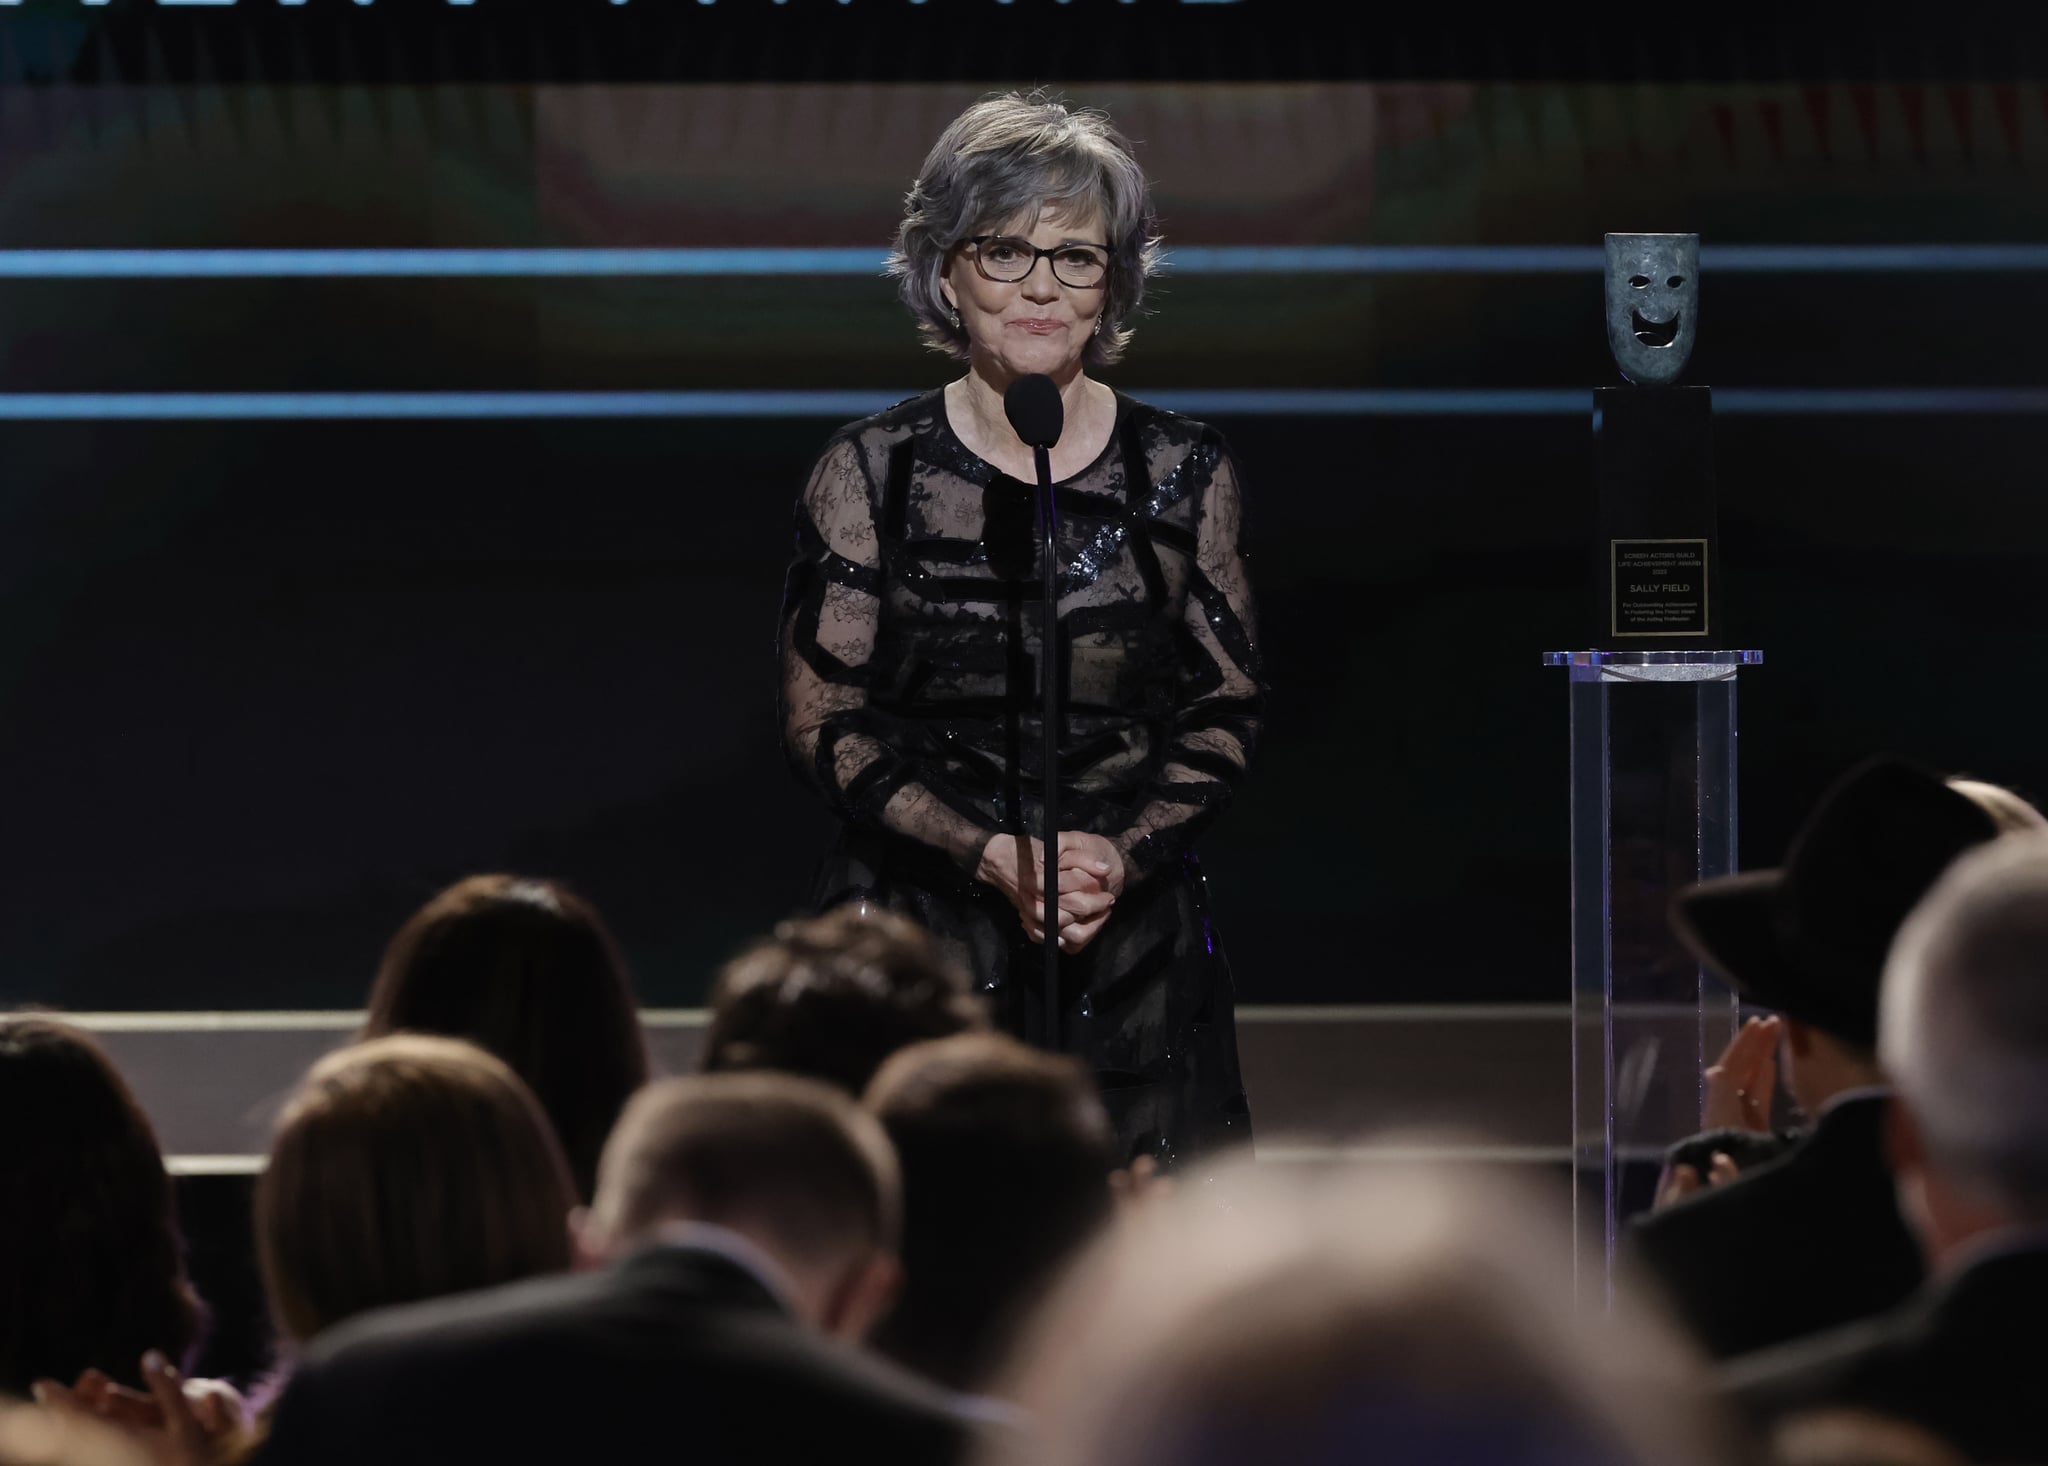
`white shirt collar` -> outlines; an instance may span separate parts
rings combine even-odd
[[[735,1230],[707,1222],[676,1220],[661,1224],[654,1229],[650,1239],[653,1244],[715,1254],[737,1266],[761,1285],[785,1311],[796,1317],[802,1316],[796,1305],[797,1292],[786,1270],[755,1242]]]

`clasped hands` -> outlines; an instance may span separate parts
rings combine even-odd
[[[1124,867],[1120,851],[1106,838],[1083,832],[1060,832],[1056,860],[1059,949],[1068,954],[1080,952],[1099,934],[1124,886]],[[1020,834],[998,834],[986,842],[975,878],[1000,890],[1012,903],[1027,934],[1036,942],[1044,942],[1042,873],[1045,861],[1043,841]]]
[[[1768,1134],[1771,1128],[1771,1107],[1778,1081],[1777,1053],[1784,1026],[1780,1017],[1751,1017],[1737,1032],[1715,1064],[1704,1070],[1705,1094],[1702,1121],[1704,1131],[1735,1129]],[[1674,1165],[1661,1177],[1653,1206],[1658,1210],[1704,1188],[1735,1180],[1741,1170],[1732,1155],[1716,1150],[1706,1176],[1691,1164]]]

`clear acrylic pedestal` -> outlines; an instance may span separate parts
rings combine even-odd
[[[1574,1206],[1580,1239],[1575,1271],[1581,1305],[1607,1306],[1621,1220],[1648,1203],[1655,1169],[1628,1163],[1658,1160],[1667,1146],[1701,1128],[1704,1070],[1734,1035],[1739,1021],[1737,996],[1694,961],[1671,933],[1667,913],[1672,894],[1690,882],[1730,873],[1736,865],[1736,677],[1740,668],[1761,663],[1761,651],[1585,651],[1545,653],[1545,665],[1567,667],[1570,681]]]

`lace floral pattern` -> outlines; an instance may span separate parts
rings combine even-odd
[[[916,917],[973,972],[1005,1028],[1040,1040],[1042,950],[1029,942],[1005,900],[971,876],[992,834],[1038,830],[1042,765],[1040,572],[1034,489],[1001,473],[963,447],[934,391],[835,433],[800,497],[780,630],[782,732],[791,761],[845,822],[841,839],[822,864],[812,898],[820,908],[859,897]],[[1126,860],[1126,891],[1102,933],[1082,954],[1061,958],[1061,1043],[1093,1068],[1129,1151],[1179,1161],[1249,1132],[1231,1021],[1232,983],[1191,842],[1227,806],[1257,747],[1264,702],[1238,470],[1221,436],[1204,425],[1119,396],[1116,429],[1094,464],[1058,485],[1061,826],[1108,837]]]
[[[930,393],[841,431],[824,452],[797,506],[797,553],[787,581],[781,636],[783,728],[789,754],[844,819],[922,843],[971,871],[991,833],[1035,828],[1040,771],[1038,552],[1032,490],[967,453],[946,423],[942,394]],[[1120,398],[1117,432],[1097,462],[1055,490],[1060,513],[1060,675],[1066,702],[1060,749],[1064,825],[1109,836],[1140,880],[1179,855],[1228,802],[1253,755],[1264,705],[1237,470],[1220,436],[1203,425]]]

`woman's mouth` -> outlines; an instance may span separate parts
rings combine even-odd
[[[1010,325],[1038,335],[1045,335],[1065,328],[1064,322],[1047,318],[1029,318],[1010,321]]]

